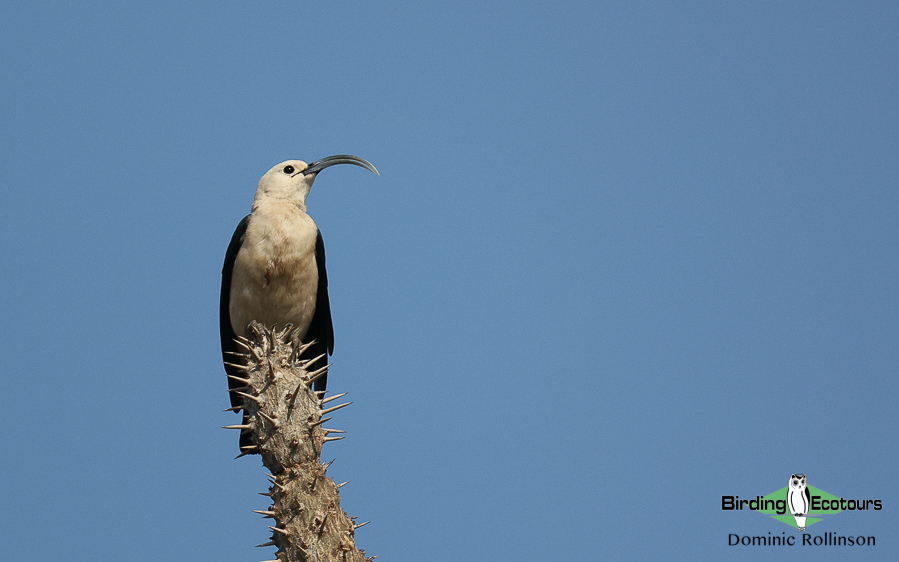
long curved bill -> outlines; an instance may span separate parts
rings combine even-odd
[[[351,155],[333,155],[321,159],[311,163],[302,173],[305,175],[316,174],[328,167],[340,164],[353,164],[364,168],[379,176],[379,173],[375,166],[366,160],[360,157]]]

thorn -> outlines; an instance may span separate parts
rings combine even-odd
[[[306,382],[308,386],[326,374],[331,364],[329,364],[320,368],[313,372],[308,374],[308,378]]]
[[[261,361],[262,358],[256,350],[250,343],[248,339],[238,336],[234,341],[243,347],[250,351],[257,361]]]
[[[348,394],[347,392],[343,392],[345,393],[338,394],[321,400],[320,404],[322,405],[329,402],[342,397]]]
[[[323,465],[323,468],[326,470],[330,467],[332,463],[336,461],[336,457],[335,459],[331,459],[333,460],[327,463],[328,464]]]
[[[320,414],[320,415],[324,415],[342,408],[347,406],[353,403],[354,402],[348,402],[343,404],[326,409],[322,410]],[[242,393],[237,393],[240,394]]]
[[[332,429],[322,428],[326,435],[328,434],[335,433],[346,433],[346,431],[342,430]]]
[[[263,412],[259,411],[258,414],[265,418],[267,420],[277,429],[279,426],[279,424],[275,417],[271,416],[268,415]]]
[[[258,495],[266,496],[268,497],[272,497],[272,494],[270,493],[258,493]]]
[[[228,429],[240,429],[242,430],[247,429],[251,429],[254,427],[251,425],[233,425],[229,426],[224,426],[221,428]]]
[[[267,364],[270,378],[273,380],[276,378],[272,363],[270,359],[267,359]]]
[[[263,515],[267,517],[274,517],[275,513],[272,511],[267,511],[253,510],[253,512],[259,514]]]
[[[262,402],[258,397],[247,394],[243,392],[235,391],[235,394],[237,394],[255,402],[260,405]]]
[[[275,546],[275,544],[273,541],[269,541],[271,542],[260,544],[261,545],[256,545],[256,547],[262,547]]]
[[[331,441],[341,440],[345,438],[345,436],[340,436],[338,437],[324,437],[322,441],[323,441],[323,443]]]
[[[310,365],[327,356],[327,352],[322,354],[312,359],[307,361],[304,365],[304,369],[306,368],[305,367]]]
[[[330,512],[325,512],[325,514],[322,520],[320,527],[317,534],[321,535],[325,528],[326,523],[328,519],[329,513]]]
[[[336,486],[338,489],[344,486],[350,482],[351,481],[346,481]]]
[[[290,402],[288,408],[289,410],[288,415],[288,419],[293,408],[300,391],[304,384],[305,383],[301,381],[295,389],[290,396],[291,396]]]
[[[286,536],[289,535],[288,531],[275,527],[270,526],[267,528],[269,528],[274,531],[282,534]]]
[[[290,361],[293,362],[299,357],[311,346],[315,343],[315,341],[304,344],[299,345],[301,346],[296,347],[290,357]]]
[[[248,358],[250,354],[246,354],[232,351],[226,351],[223,353],[230,355],[239,357]]]
[[[247,378],[242,378],[232,375],[226,375],[228,378],[236,381],[246,385],[250,384],[251,380]]]
[[[252,454],[249,452],[242,452],[242,453],[238,455],[233,459],[235,460],[247,455]]]
[[[313,428],[322,424],[332,419],[333,418],[329,417],[327,418],[323,418],[316,422],[313,423],[308,427]]]
[[[233,407],[224,409],[224,410],[221,411],[225,412],[230,411],[237,412],[241,411],[243,408],[243,406],[235,406]]]
[[[360,524],[354,525],[354,530],[364,526],[370,523],[372,521],[367,521]]]
[[[279,339],[283,340],[284,336],[293,329],[293,325],[291,323],[287,323],[282,331],[277,335],[278,339]]]
[[[240,370],[246,371],[248,370],[248,366],[244,365],[242,365],[226,362],[223,361],[223,364],[229,366],[236,368]]]

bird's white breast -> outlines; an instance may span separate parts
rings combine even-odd
[[[284,202],[257,205],[252,214],[242,244],[235,261],[230,296],[230,311],[232,327],[237,335],[247,336],[247,325],[254,320],[270,327],[292,324],[304,335],[315,312],[318,278],[315,251],[317,228],[313,220],[295,204]]]
[[[796,488],[796,489],[791,487],[788,494],[788,498],[791,509],[794,513],[808,513],[808,507],[806,499],[804,495],[804,490]]]

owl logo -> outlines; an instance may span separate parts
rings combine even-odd
[[[810,505],[810,494],[807,486],[806,475],[802,474],[792,474],[789,481],[788,502],[790,513],[794,516],[798,528],[800,532],[806,532],[806,516],[808,513]]]

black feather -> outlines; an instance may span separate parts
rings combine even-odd
[[[327,364],[327,356],[333,354],[334,342],[334,334],[328,294],[328,284],[326,268],[325,250],[322,235],[318,230],[316,240],[315,255],[318,274],[318,283],[316,299],[316,307],[314,315],[304,338],[304,342],[317,341],[306,353],[306,357],[315,357],[327,353],[325,357],[314,364],[307,367],[307,370],[312,371]],[[318,392],[326,390],[327,380],[327,373],[313,383],[313,389]]]
[[[230,316],[230,295],[233,269],[236,258],[242,244],[245,233],[250,220],[250,215],[246,215],[239,223],[233,235],[226,252],[222,273],[222,281],[220,303],[220,330],[223,361],[230,363],[239,364],[243,363],[240,357],[235,356],[230,353],[247,352],[235,343],[236,334],[233,329]],[[229,391],[234,388],[242,385],[238,382],[228,377],[229,392],[231,396],[231,405],[234,407],[242,404],[242,398]],[[237,368],[225,365],[226,373],[233,376],[245,377],[245,373]]]

